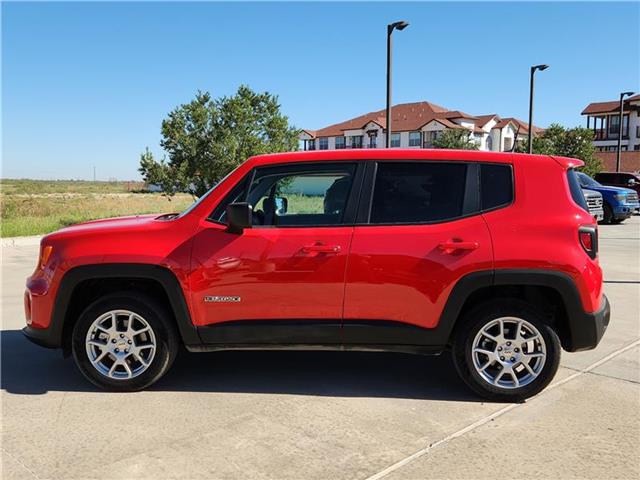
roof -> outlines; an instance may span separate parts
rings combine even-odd
[[[426,101],[410,103],[399,104],[392,107],[392,131],[398,132],[419,130],[434,119],[448,128],[465,128],[452,120],[456,119],[463,119],[471,121],[475,124],[473,131],[478,133],[482,132],[482,127],[494,118],[500,120],[497,114],[475,116],[459,110],[449,110],[444,107]],[[362,130],[370,121],[378,124],[381,128],[386,130],[386,109],[377,111],[370,112],[360,116],[316,130],[305,129],[304,132],[315,138],[334,136],[342,136],[346,130]],[[528,132],[528,125],[520,120],[510,118],[516,125],[520,125],[522,131]],[[544,131],[536,127],[535,134]]]
[[[529,124],[516,118],[512,117],[508,117],[506,118],[502,118],[493,128],[501,129],[506,127],[510,122],[520,134],[529,134]],[[543,133],[544,129],[537,127],[534,124],[533,131],[533,135],[538,135]]]
[[[496,114],[486,114],[488,115],[484,115],[476,116],[477,119],[476,126],[481,128],[483,127],[493,119],[497,119],[497,121],[500,121],[500,117]]]
[[[515,154],[508,152],[494,152],[471,150],[433,149],[410,149],[393,148],[389,149],[355,149],[333,150],[323,150],[288,152],[259,155],[252,157],[245,162],[249,168],[264,165],[293,162],[316,161],[328,161],[369,160],[378,161],[383,160],[387,161],[418,160],[423,159],[427,160],[458,161],[481,161],[503,163],[512,163]],[[536,157],[551,158],[546,155],[532,155]]]
[[[599,113],[614,113],[619,111],[619,100],[615,101],[597,102],[591,103],[580,113],[583,115],[589,115]],[[624,100],[625,105],[632,101],[636,101],[640,100],[640,94],[628,98]]]

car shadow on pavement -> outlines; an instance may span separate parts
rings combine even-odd
[[[438,356],[419,356],[395,353],[310,351],[231,351],[207,353],[190,353],[183,350],[168,373],[148,390],[153,391],[177,391],[304,395],[342,397],[378,397],[465,401],[478,402],[482,400],[469,391],[458,377],[449,354]],[[1,351],[1,387],[11,394],[38,395],[52,391],[101,392],[80,375],[71,358],[63,359],[61,351],[42,348],[30,343],[18,329],[0,332]]]

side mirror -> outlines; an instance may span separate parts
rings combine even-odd
[[[288,209],[288,199],[285,197],[276,197],[275,200],[275,210],[276,214],[281,215],[283,215],[287,213]]]
[[[228,232],[233,233],[240,234],[244,229],[252,227],[252,217],[253,213],[252,206],[246,202],[230,203],[226,208],[226,216],[228,224]]]
[[[639,183],[634,179],[629,179],[627,183],[628,183],[629,186],[634,186]]]

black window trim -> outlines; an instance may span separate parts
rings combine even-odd
[[[479,170],[478,166],[479,162],[475,162],[451,159],[451,160],[405,159],[382,159],[368,162],[372,164],[368,169],[361,196],[361,200],[358,212],[356,225],[369,227],[388,226],[429,225],[447,223],[472,216],[480,214],[479,207],[480,198],[479,191]],[[393,164],[404,163],[457,164],[461,164],[466,165],[465,191],[463,201],[463,214],[459,216],[443,219],[421,222],[396,222],[374,223],[370,222],[374,191],[377,172],[377,168],[380,163],[389,163]],[[477,188],[470,188],[475,184]]]
[[[314,167],[325,167],[329,165],[337,167],[348,165],[355,166],[352,183],[348,195],[342,222],[335,224],[301,225],[258,225],[251,227],[258,229],[267,229],[280,228],[284,229],[295,228],[312,228],[351,227],[355,225],[355,219],[358,208],[361,190],[363,185],[364,171],[366,162],[359,160],[345,160],[332,162],[322,161],[290,162],[260,166],[254,168],[227,193],[213,209],[206,220],[212,223],[226,226],[227,223],[214,220],[215,217],[221,215],[220,208],[227,205],[238,186],[244,183],[244,190],[243,201],[247,201],[250,189],[258,172],[266,171],[271,175],[288,172],[292,167],[298,167],[297,173],[306,173],[305,170],[308,166],[312,172]]]

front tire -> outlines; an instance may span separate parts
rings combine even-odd
[[[540,312],[527,303],[509,299],[504,299],[484,303],[470,310],[461,320],[461,326],[456,333],[453,350],[455,366],[462,379],[470,388],[483,397],[493,401],[510,402],[519,402],[540,392],[550,383],[558,369],[561,352],[561,346],[559,338]]]
[[[613,219],[613,211],[609,204],[605,202],[603,206],[603,213],[604,211],[603,219],[601,223],[606,224],[611,224]]]
[[[164,308],[152,298],[142,294],[124,292],[106,296],[89,305],[80,316],[74,327],[72,335],[72,346],[73,356],[77,366],[86,378],[100,388],[113,391],[136,391],[144,389],[154,383],[167,372],[174,360],[178,350],[177,336],[172,322]]]

